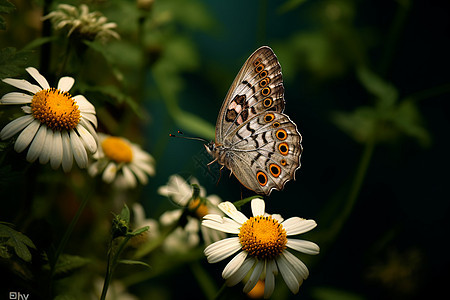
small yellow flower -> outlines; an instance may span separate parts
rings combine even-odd
[[[153,157],[148,153],[142,150],[141,147],[133,143],[122,137],[118,137],[98,133],[99,143],[98,151],[93,156],[94,162],[88,167],[89,174],[93,177],[103,172],[102,179],[108,183],[114,183],[119,188],[134,188],[137,184],[137,180],[144,185],[148,183],[148,175],[153,176],[155,173]]]

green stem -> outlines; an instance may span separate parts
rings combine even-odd
[[[51,264],[51,277],[54,275],[55,267],[59,258],[67,243],[84,209],[87,203],[91,193],[89,191],[88,193],[83,199],[76,213],[64,234],[55,252],[54,259],[53,257],[53,261]]]
[[[226,286],[225,282],[217,293],[214,299],[220,299],[223,295],[225,291],[227,286]]]
[[[118,264],[119,258],[121,254],[125,248],[126,245],[132,236],[133,235],[127,235],[122,241],[114,255],[111,260],[111,255],[113,252],[113,242],[111,239],[110,246],[108,252],[107,268],[106,272],[105,279],[100,300],[104,300],[106,297],[107,291],[111,281],[113,273],[116,268]]]
[[[369,166],[373,153],[375,145],[375,137],[366,142],[364,150],[357,169],[350,191],[347,202],[346,203],[339,218],[335,222],[332,227],[331,232],[331,237],[335,238],[342,228],[344,224],[349,217],[352,211],[357,200]]]

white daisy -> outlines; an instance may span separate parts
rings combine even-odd
[[[154,158],[148,153],[142,150],[140,146],[131,142],[123,137],[117,137],[99,133],[98,136],[100,146],[97,151],[93,156],[94,162],[89,166],[88,171],[91,176],[95,176],[103,172],[102,179],[108,183],[112,183],[119,188],[134,188],[137,184],[137,180],[144,185],[148,183],[148,175],[155,175]]]
[[[61,77],[56,88],[51,88],[47,80],[34,68],[30,67],[25,70],[34,78],[39,85],[33,84],[25,80],[6,78],[1,81],[30,93],[18,92],[12,92],[5,95],[0,99],[0,104],[30,104],[21,108],[27,114],[18,118],[6,125],[0,132],[0,138],[4,140],[10,138],[19,132],[14,148],[18,152],[22,152],[30,145],[26,158],[30,163],[39,158],[40,163],[45,164],[49,162],[52,168],[57,169],[61,164],[65,173],[71,169],[74,157],[80,169],[88,166],[88,152],[93,153],[97,150],[97,137],[95,129],[97,125],[97,121],[95,108],[82,94],[72,97],[68,92],[72,87],[75,80],[71,77]]]
[[[159,226],[158,222],[154,219],[146,218],[145,212],[143,206],[137,202],[132,205],[133,217],[134,215],[133,222],[133,230],[136,230],[146,226],[150,227],[148,230],[134,237],[130,240],[130,244],[135,247],[138,247],[148,241],[156,238],[160,235]]]
[[[90,40],[100,39],[100,40],[105,41],[110,38],[120,39],[118,32],[114,31],[117,27],[117,24],[113,22],[108,22],[108,19],[101,13],[97,11],[93,12],[89,12],[89,7],[85,4],[81,4],[78,8],[74,6],[66,4],[59,4],[57,10],[51,12],[42,19],[44,20],[51,19],[55,29],[59,30],[66,27],[69,30],[67,36],[75,34],[85,39]]]
[[[295,294],[304,280],[308,277],[309,271],[303,262],[286,249],[290,248],[308,254],[319,254],[319,248],[314,242],[296,239],[287,239],[288,236],[297,235],[311,230],[317,226],[315,221],[294,217],[283,221],[280,215],[269,215],[265,213],[265,202],[260,199],[254,199],[251,203],[253,217],[248,218],[242,213],[230,202],[219,203],[219,208],[230,218],[212,214],[206,215],[202,223],[203,226],[223,232],[235,234],[239,236],[225,239],[212,244],[206,248],[204,252],[209,263],[216,263],[240,251],[226,266],[222,273],[223,277],[230,286],[237,284],[249,275],[244,287],[244,293],[250,292],[260,279],[265,280],[264,297],[269,298],[275,287],[275,275],[280,272],[290,290]]]
[[[165,212],[160,218],[161,224],[168,226],[178,221],[186,207],[191,213],[187,217],[188,222],[184,229],[184,234],[182,229],[179,230],[179,237],[189,241],[189,245],[196,246],[199,242],[198,232],[201,231],[204,242],[208,245],[225,237],[224,233],[200,226],[200,220],[206,215],[211,213],[223,215],[223,213],[218,209],[217,205],[221,203],[221,199],[216,195],[210,195],[206,196],[206,192],[204,188],[200,186],[197,180],[193,177],[188,181],[184,180],[180,175],[173,175],[169,177],[168,185],[162,186],[158,189],[158,193],[168,197],[176,204],[182,208]],[[193,199],[193,189],[192,184],[196,184],[200,189],[199,198]]]

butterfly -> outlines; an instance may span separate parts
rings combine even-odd
[[[256,50],[245,62],[232,84],[226,96],[219,113],[215,129],[215,140],[205,145],[206,150],[214,159],[210,164],[217,161],[221,165],[227,167],[245,187],[259,194],[270,195],[272,190],[282,190],[287,181],[294,179],[296,170],[300,168],[300,159],[303,149],[301,144],[302,138],[295,123],[283,112],[285,106],[283,81],[280,64],[272,49],[266,45]]]

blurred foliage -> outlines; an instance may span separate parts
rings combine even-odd
[[[243,300],[242,285],[221,289],[223,264],[208,265],[203,255],[204,241],[192,249],[169,253],[163,248],[164,240],[178,228],[186,229],[187,211],[172,225],[162,226],[160,217],[164,212],[180,208],[157,192],[172,174],[181,174],[188,178],[195,175],[207,190],[245,210],[253,196],[224,170],[212,179],[207,176],[209,162],[200,143],[169,138],[168,134],[180,130],[191,136],[213,140],[217,115],[226,92],[245,59],[259,46],[268,45],[273,48],[282,66],[286,100],[286,112],[297,125],[303,137],[305,150],[297,179],[286,184],[285,190],[265,198],[269,212],[279,212],[286,218],[297,216],[316,219],[319,227],[304,237],[321,245],[321,254],[313,258],[300,256],[312,273],[294,297],[281,279],[277,279],[274,299],[417,299],[441,297],[449,278],[447,270],[450,262],[440,242],[447,234],[449,205],[447,191],[449,105],[448,4],[415,0],[384,1],[330,0],[243,1],[159,0],[16,1],[0,0],[0,78],[29,78],[24,68],[34,65],[53,85],[62,75],[75,77],[74,94],[82,93],[96,108],[100,132],[126,137],[139,144],[156,158],[156,174],[147,185],[123,192],[75,167],[69,174],[53,170],[47,165],[27,164],[24,153],[14,153],[14,138],[0,142],[0,257],[1,269],[9,275],[0,286],[0,295],[13,291],[29,292],[32,299],[99,299],[105,280],[118,299],[138,297],[142,299],[200,298],[213,299],[220,291],[224,297]],[[77,6],[84,3],[116,24],[120,39],[99,40],[54,29],[50,20],[41,20],[62,3]],[[0,109],[0,128],[23,113],[19,107],[2,105]],[[131,207],[141,202],[147,216],[156,224],[133,226],[138,217]],[[0,83],[1,96],[13,89],[6,84]],[[156,232],[157,238],[144,240]],[[134,245],[132,237],[143,243]]]

